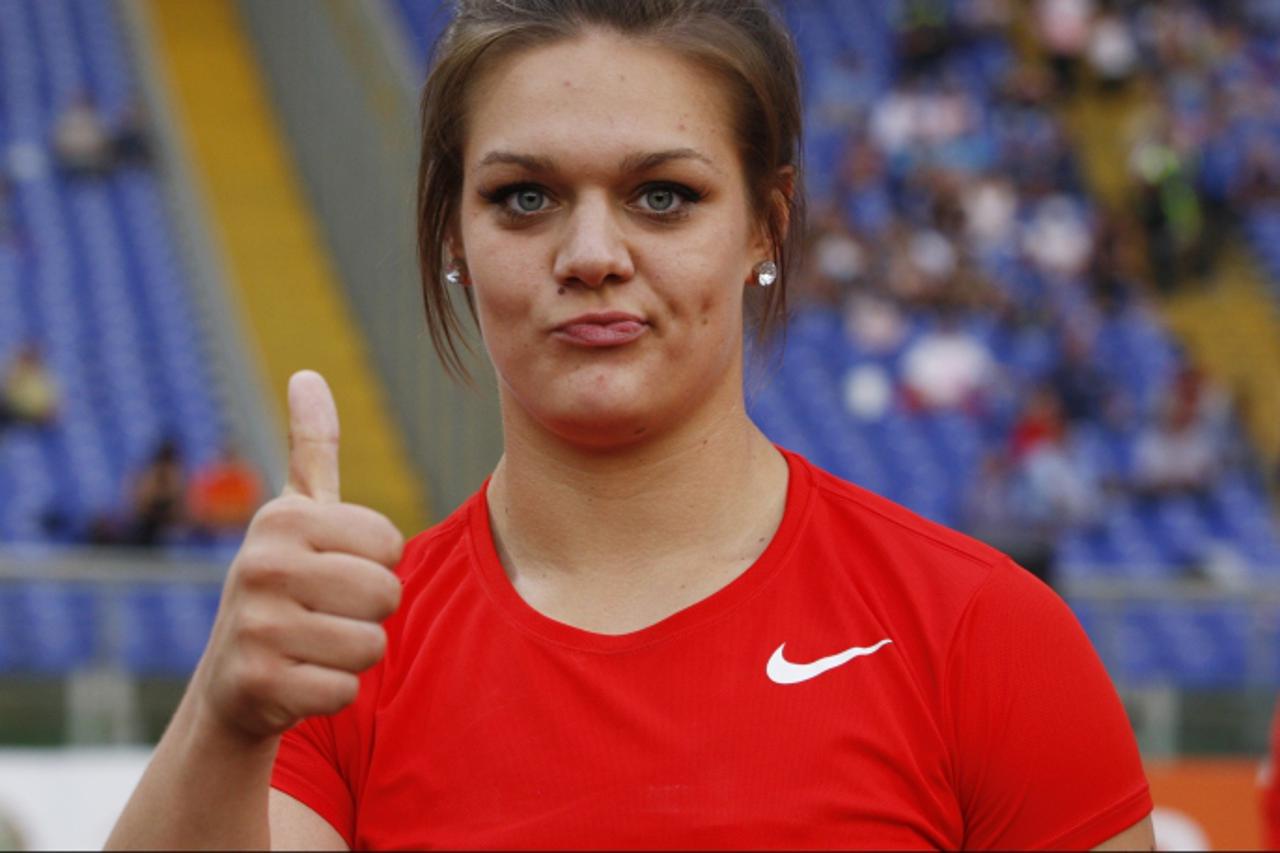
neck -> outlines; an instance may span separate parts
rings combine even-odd
[[[739,391],[735,404],[716,406],[684,422],[679,429],[624,448],[605,451],[578,447],[522,420],[521,413],[504,411],[507,439],[505,452],[490,482],[488,500],[496,543],[509,574],[637,576],[696,559],[698,564],[755,556],[776,527],[785,501],[786,463],[744,412]]]

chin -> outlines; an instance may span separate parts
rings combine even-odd
[[[632,445],[649,437],[655,417],[652,411],[628,405],[610,406],[596,400],[588,404],[576,406],[545,415],[540,419],[549,430],[564,440],[576,445],[601,450],[606,450]]]

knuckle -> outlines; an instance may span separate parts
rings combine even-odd
[[[398,563],[402,555],[405,543],[404,537],[396,526],[385,516],[369,508],[353,504],[349,504],[344,507],[350,515],[351,529],[359,532],[360,553],[383,565],[392,567]]]
[[[262,507],[255,519],[255,524],[271,532],[287,533],[297,530],[311,508],[311,502],[302,496],[286,495],[274,499]]]
[[[278,645],[283,633],[279,621],[260,608],[246,607],[241,610],[237,623],[237,634],[241,642],[251,645],[268,648],[274,648]]]
[[[264,705],[273,701],[276,687],[279,681],[273,667],[260,656],[245,656],[240,661],[236,676],[239,692],[254,705]]]
[[[238,568],[238,574],[241,585],[251,589],[279,588],[287,584],[291,573],[289,560],[277,551],[260,548],[256,548],[242,556]]]

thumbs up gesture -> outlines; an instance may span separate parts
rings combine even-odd
[[[365,507],[339,502],[339,422],[330,390],[320,374],[302,370],[289,383],[290,445],[288,483],[282,495],[260,508],[229,571],[210,640],[190,687],[212,722],[256,740],[280,734],[303,717],[335,713],[356,699],[359,673],[375,664],[385,652],[386,638],[380,623],[397,608],[402,588],[392,570],[400,559],[404,541],[389,519]]]

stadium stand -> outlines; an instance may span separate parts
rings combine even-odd
[[[1069,594],[1075,584],[1198,579],[1226,586],[1273,580],[1280,571],[1280,536],[1244,432],[1230,408],[1207,415],[1225,459],[1199,491],[1151,496],[1135,486],[1145,441],[1193,366],[1143,289],[1102,263],[1110,217],[1083,178],[1051,98],[1037,95],[1007,27],[972,14],[987,4],[811,1],[783,6],[806,64],[807,164],[815,233],[784,350],[759,352],[762,369],[748,381],[751,413],[772,438],[839,474],[942,522],[976,530],[975,505],[997,515],[1035,492],[1037,477],[1065,479],[1096,509],[1077,513],[1040,509],[1054,577]],[[0,368],[25,341],[37,341],[61,389],[59,419],[52,428],[10,427],[0,433],[0,542],[57,545],[83,540],[98,516],[121,512],[128,478],[169,435],[193,466],[215,456],[225,435],[225,418],[211,394],[205,346],[155,173],[143,164],[122,164],[100,179],[70,179],[55,168],[49,142],[56,119],[78,93],[87,93],[108,124],[122,120],[136,99],[115,6],[81,0],[0,0],[0,146],[8,190],[0,192]],[[138,674],[182,674],[194,664],[216,607],[216,590],[160,581],[104,595],[78,584],[26,583],[0,586],[0,672],[65,673],[107,658]],[[1280,684],[1280,663],[1274,650],[1280,614],[1213,601],[1142,599],[1070,600],[1118,679],[1136,685],[1170,679],[1191,687]],[[1230,186],[1247,153],[1278,132],[1242,114],[1206,143],[1205,186]],[[1243,230],[1280,295],[1280,212],[1273,195],[1255,194],[1244,209]],[[1111,391],[1080,416],[1031,411],[1028,400],[1075,369]],[[435,0],[385,0],[419,66],[446,19]],[[930,362],[938,352],[962,354],[974,364],[974,393],[959,400],[932,400]],[[1272,74],[1275,42],[1262,27],[1241,60],[1224,64],[1226,76]],[[953,224],[958,187],[988,201],[994,231],[975,235]],[[938,291],[930,277],[971,282],[971,292]],[[1074,338],[1085,341],[1083,361],[1073,362]],[[950,120],[922,127],[922,112]],[[916,293],[895,289],[904,280],[920,284]]]
[[[198,463],[216,454],[224,436],[223,419],[212,393],[202,335],[156,175],[143,164],[123,164],[101,179],[72,179],[58,171],[48,143],[61,110],[78,94],[87,92],[108,124],[124,116],[134,102],[134,87],[112,5],[90,2],[28,3],[7,0],[0,8],[0,148],[7,153],[12,233],[0,246],[0,367],[27,341],[37,341],[56,378],[61,396],[58,421],[49,429],[6,428],[0,441],[0,542],[70,542],[82,540],[96,517],[124,512],[127,480],[165,437],[174,437],[191,463]]]
[[[0,430],[0,543],[35,548],[84,542],[96,520],[128,512],[127,482],[165,438],[174,438],[191,466],[214,457],[223,443],[226,421],[214,396],[203,335],[157,174],[143,162],[121,163],[101,178],[75,179],[59,171],[49,140],[59,116],[73,98],[86,93],[108,126],[124,119],[136,103],[135,86],[115,6],[88,0],[39,2],[0,1],[0,149],[7,188],[7,234],[0,238],[0,368],[27,342],[36,342],[56,379],[60,395],[57,420],[48,428],[15,425]],[[203,646],[217,599],[217,587],[160,583],[123,591],[118,599],[100,585],[24,580],[0,585],[0,673],[49,675],[66,674],[114,653],[102,640],[107,620],[122,631],[121,657],[135,673],[189,673]],[[167,543],[176,550],[191,544],[180,540]]]
[[[1120,683],[1138,686],[1168,679],[1193,688],[1277,682],[1276,654],[1252,640],[1280,615],[1212,601],[1124,599],[1104,603],[1070,597],[1079,584],[1114,581],[1132,584],[1203,580],[1221,587],[1274,580],[1280,569],[1280,542],[1258,459],[1228,402],[1200,374],[1140,283],[1106,258],[1108,231],[1118,227],[1084,180],[1052,95],[1036,93],[1043,83],[1025,70],[1010,21],[983,18],[987,11],[1010,5],[955,2],[858,3],[816,0],[782,4],[806,67],[806,162],[814,238],[781,357],[764,352],[767,368],[748,382],[750,412],[768,435],[832,471],[946,524],[974,529],[971,510],[990,471],[1014,467],[1005,505],[1036,497],[1034,478],[1071,483],[1094,509],[1063,520],[1057,504],[1030,523],[1047,522],[1052,570]],[[1180,394],[1187,396],[1217,455],[1198,488],[1148,489],[1147,452]],[[1071,416],[1042,464],[1027,466],[1009,447],[1037,431],[1025,400],[1077,370],[1108,393],[1082,417]],[[924,406],[910,385],[923,340],[947,353],[980,354],[987,364],[973,399]],[[434,0],[387,0],[413,55],[422,65],[445,19]],[[902,293],[899,267],[872,248],[886,246],[946,279],[977,279],[980,297]],[[956,186],[989,193],[1007,220],[993,235],[975,235],[948,222]],[[1280,213],[1262,204],[1247,217],[1256,245],[1274,255]],[[874,334],[858,327],[869,304],[885,322]],[[1072,360],[1073,337],[1085,341],[1081,363]],[[1250,55],[1272,57],[1275,38]],[[1280,282],[1280,262],[1271,261],[1272,278]]]

